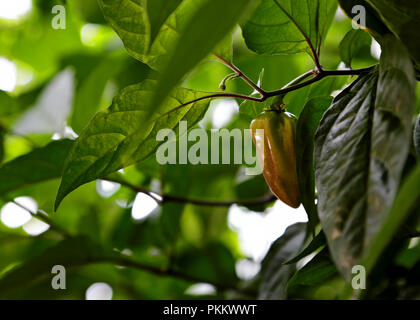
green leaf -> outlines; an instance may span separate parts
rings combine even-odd
[[[396,264],[400,266],[403,266],[408,269],[412,269],[420,260],[420,245],[418,244],[413,247],[408,248],[401,252],[398,256],[396,260]],[[419,179],[419,177],[416,178]]]
[[[71,127],[76,133],[80,133],[83,128],[98,110],[105,87],[110,77],[118,71],[124,61],[121,55],[117,54],[118,55],[113,55],[103,58],[80,85],[75,95],[75,99],[73,107],[73,111],[71,121]]]
[[[262,198],[267,195],[270,191],[264,178],[263,175],[258,175],[239,183],[235,186],[235,190],[236,198],[240,200],[253,199],[258,198]],[[264,212],[268,204],[260,204],[262,205],[245,206],[250,210],[260,212]]]
[[[420,114],[417,118],[417,119],[414,131],[414,136],[413,134],[415,148],[418,156],[420,156]]]
[[[145,4],[143,0],[99,0],[104,15],[106,20],[117,33],[123,42],[127,50],[133,57],[142,62],[147,64],[155,70],[162,71],[167,65],[170,57],[173,53],[181,35],[186,31],[187,25],[190,20],[207,0],[184,0],[170,16],[166,20],[153,40],[152,41],[151,29]],[[215,48],[227,60],[231,60],[232,53],[231,40],[229,40],[229,48]]]
[[[36,149],[24,155],[14,159],[0,166],[0,194],[5,194],[9,192],[28,185],[60,177],[61,175],[65,159],[73,143],[74,142],[70,140],[53,141],[44,147]]]
[[[169,62],[162,72],[153,100],[152,105],[159,107],[165,97],[165,94],[168,93],[177,85],[184,75],[190,71],[201,61],[221,42],[248,10],[255,0],[231,0],[227,2],[224,0],[208,0],[202,5],[191,18],[183,31],[180,35],[177,43],[170,55]]]
[[[420,198],[420,164],[417,165],[403,182],[401,187],[389,213],[379,226],[379,230],[375,235],[365,253],[362,263],[369,272],[372,269],[380,255],[384,250],[407,216],[418,202]]]
[[[223,284],[234,286],[238,281],[235,271],[235,261],[232,254],[226,246],[220,243],[210,243],[203,248],[199,249],[194,248],[188,249],[181,253],[176,258],[174,269],[177,270],[182,270],[182,272],[199,279],[207,280],[211,283],[225,283]]]
[[[353,7],[357,5],[363,6],[366,10],[366,24],[365,28],[376,40],[381,41],[381,37],[391,32],[389,30],[386,26],[381,20],[378,14],[372,6],[365,0],[338,0],[341,7],[348,17],[351,19],[357,14],[352,13]]]
[[[302,52],[307,52],[312,55],[310,48],[311,45],[317,53],[325,37],[328,29],[333,19],[337,7],[337,3],[332,0],[262,0],[260,4],[249,19],[243,26],[243,34],[248,48],[260,54],[290,54]]]
[[[361,76],[335,99],[333,104],[324,115],[315,137],[315,170],[318,195],[318,213],[334,260],[342,274],[347,278],[353,265],[357,264],[365,250],[375,237],[382,222],[386,220],[395,197],[410,145],[411,116],[414,110],[415,100],[415,80],[413,68],[409,55],[402,44],[394,36],[384,37],[382,54],[379,70]]]
[[[119,255],[115,252],[107,253],[101,247],[91,242],[88,238],[82,237],[66,239],[37,256],[27,260],[20,265],[10,271],[0,278],[0,297],[4,299],[13,294],[22,290],[26,287],[35,283],[41,281],[47,277],[52,277],[51,269],[55,265],[61,265],[67,268],[79,266],[90,263],[105,261]]]
[[[181,106],[181,105],[207,95],[207,93],[181,88],[177,88],[166,100],[159,113],[154,115],[151,120],[145,117],[150,107],[150,102],[156,88],[156,81],[146,80],[139,84],[128,87],[115,97],[112,105],[107,109],[99,112],[84,129],[76,141],[67,158],[61,183],[56,200],[56,207],[67,194],[79,186],[83,184],[105,176],[122,168],[141,161],[153,153],[162,142],[156,141],[156,135],[160,129],[176,129],[180,120],[188,121],[188,127],[190,128],[201,119],[208,107],[210,100],[207,99]]]
[[[287,291],[296,291],[301,286],[315,286],[323,283],[328,280],[337,275],[337,270],[329,255],[327,247],[325,248],[319,253],[309,262],[301,269],[296,272],[290,280],[287,285]]]
[[[420,28],[420,8],[418,2],[414,0],[408,1],[384,0],[366,0],[378,13],[384,23],[401,41],[406,47],[416,62],[418,67],[420,66],[420,43],[418,40],[418,31]]]
[[[317,234],[305,248],[298,254],[293,258],[283,263],[283,264],[287,265],[289,264],[296,263],[300,260],[304,258],[317,250],[321,247],[325,246],[326,242],[326,239],[324,234],[322,231]]]
[[[345,63],[347,67],[351,67],[351,63],[353,58],[362,48],[366,47],[370,48],[371,44],[371,37],[365,32],[359,29],[351,29],[345,36],[340,43],[339,50],[340,48],[340,54],[341,60]]]
[[[145,0],[146,2],[147,13],[151,31],[150,39],[150,43],[153,43],[157,36],[161,28],[167,19],[176,9],[180,4],[183,0]]]
[[[296,157],[297,173],[302,203],[308,215],[311,228],[313,231],[318,222],[318,218],[317,209],[315,203],[315,182],[313,161],[314,139],[316,130],[323,115],[330,105],[332,101],[332,97],[318,97],[310,100],[306,103],[299,117],[296,130]]]
[[[285,289],[289,279],[295,270],[295,265],[283,265],[285,262],[293,257],[302,245],[305,237],[306,223],[297,223],[287,228],[283,235],[272,244],[267,254],[262,263],[261,270],[261,280],[258,299],[286,299],[286,293]]]

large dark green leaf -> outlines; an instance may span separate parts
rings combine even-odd
[[[306,103],[299,117],[296,132],[296,157],[297,173],[302,203],[308,215],[312,229],[315,227],[318,221],[317,209],[315,203],[315,182],[313,161],[314,139],[316,130],[323,115],[332,102],[332,97],[318,97],[310,100]]]
[[[295,265],[282,265],[288,260],[295,256],[302,245],[305,237],[306,224],[302,223],[297,223],[287,228],[284,234],[271,245],[270,249],[262,263],[261,274],[261,281],[259,291],[259,299],[286,299],[286,286],[289,279],[295,270]]]
[[[196,65],[212,52],[212,51],[230,32],[239,20],[243,17],[255,0],[232,0],[228,1],[222,0],[207,0],[199,8],[191,18],[183,31],[180,35],[177,43],[173,51],[170,55],[169,62],[162,72],[155,94],[152,104],[159,108],[166,95],[175,87],[185,74],[192,70]]]
[[[262,0],[260,4],[249,19],[243,26],[243,34],[248,47],[252,50],[260,54],[289,54],[301,52],[310,52],[308,45],[313,46],[315,50],[319,49],[323,40],[332,21],[337,7],[336,1],[330,0]]]
[[[74,142],[70,140],[53,141],[44,147],[36,149],[24,155],[3,164],[0,168],[0,194],[4,194],[10,191],[35,183],[51,179],[60,177],[66,157],[73,143]]]
[[[353,58],[362,48],[366,47],[370,48],[371,44],[371,37],[365,32],[359,29],[353,29],[348,32],[341,42],[339,47],[341,60],[347,65],[345,66],[351,67],[351,63]]]
[[[318,213],[334,260],[341,272],[347,277],[352,266],[358,262],[365,249],[376,235],[382,222],[386,220],[395,197],[410,144],[411,119],[415,102],[415,80],[413,68],[409,55],[402,44],[391,35],[383,39],[383,50],[379,70],[363,75],[337,97],[322,119],[315,138],[315,162],[316,182],[318,193]]]
[[[56,201],[56,207],[66,195],[79,186],[142,160],[154,152],[161,142],[155,140],[159,129],[176,129],[180,120],[188,121],[189,128],[199,121],[208,107],[210,100],[203,100],[180,107],[181,104],[189,102],[206,95],[206,93],[180,88],[175,89],[163,105],[159,113],[154,115],[151,119],[144,117],[149,111],[151,99],[156,89],[156,82],[152,80],[147,80],[139,84],[128,87],[115,97],[113,103],[109,108],[98,113],[85,128],[80,135],[69,154],[64,168],[62,180]]]
[[[117,33],[122,40],[128,52],[137,59],[147,64],[155,70],[162,70],[167,66],[170,56],[173,52],[178,42],[180,37],[186,30],[187,25],[190,20],[207,0],[184,0],[171,15],[166,20],[153,40],[152,39],[151,29],[144,0],[100,0],[101,7],[106,20]],[[232,54],[231,43],[227,43],[229,47],[227,48],[223,42],[223,49],[220,53],[229,61]],[[202,41],[200,45],[206,43],[206,41]],[[198,45],[193,49],[198,49]],[[222,49],[218,46],[217,50]],[[211,30],[209,27],[207,31]]]

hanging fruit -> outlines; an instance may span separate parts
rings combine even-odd
[[[277,109],[265,111],[254,119],[251,123],[251,128],[253,140],[261,166],[263,166],[263,174],[268,185],[277,198],[293,208],[299,207],[300,203],[300,198],[296,167],[295,144],[295,136],[297,119],[293,114],[286,112],[282,107]]]

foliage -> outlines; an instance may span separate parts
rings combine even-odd
[[[19,77],[13,92],[0,91],[0,205],[3,209],[13,205],[28,212],[30,221],[14,229],[0,222],[0,299],[83,299],[90,284],[105,281],[113,287],[113,299],[253,298],[276,299],[418,298],[419,245],[411,240],[419,236],[420,210],[420,143],[419,62],[419,10],[416,1],[374,0],[94,0],[34,2],[31,12],[17,20],[0,19],[0,55],[15,63]],[[260,258],[244,250],[243,234],[233,222],[235,211],[258,219],[284,213],[261,175],[246,176],[246,166],[233,161],[218,164],[181,162],[160,164],[155,153],[164,143],[178,150],[197,148],[196,141],[206,142],[199,154],[213,151],[211,137],[220,128],[243,131],[265,109],[284,108],[298,117],[295,144],[296,167],[301,203],[309,221],[292,224],[283,233],[279,225],[276,238]],[[366,26],[354,31],[350,19],[339,19],[338,6],[351,18],[354,4],[366,7]],[[367,288],[361,292],[351,290],[352,268],[357,264],[367,268]],[[68,289],[51,289],[52,265],[66,266]],[[216,123],[220,100],[240,106],[222,125]],[[52,29],[53,5],[65,5],[66,28]],[[218,159],[222,154],[246,156],[241,144],[225,143],[217,147]],[[197,296],[190,290],[192,284],[211,283],[216,291]],[[243,276],[238,265],[250,262],[262,268],[250,277]],[[380,43],[382,54],[377,62],[369,50],[374,37]],[[175,136],[156,140],[160,129],[173,129]],[[42,221],[49,229],[35,234],[27,230]],[[32,198],[37,204],[28,208],[22,200],[23,196]],[[198,128],[203,128],[205,138],[189,136]],[[148,214],[139,218],[136,213],[150,205]],[[21,131],[23,123],[35,125]]]

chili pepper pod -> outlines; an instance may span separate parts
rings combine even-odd
[[[263,170],[263,174],[268,185],[277,198],[293,208],[298,208],[301,202],[300,198],[296,167],[295,144],[295,136],[297,119],[294,115],[283,110],[270,110],[264,112],[255,118],[251,123],[252,138],[257,151],[257,155]]]

